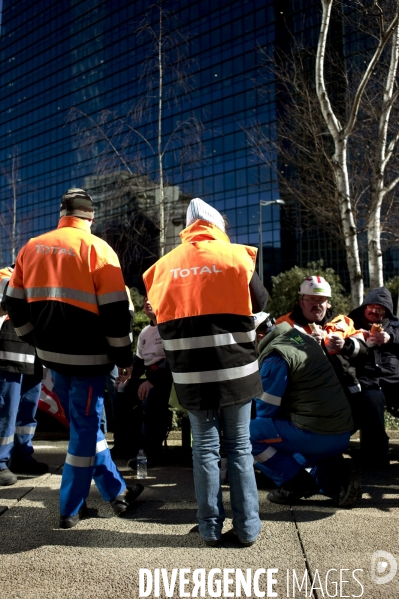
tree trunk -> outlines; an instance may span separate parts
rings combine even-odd
[[[380,115],[378,136],[375,146],[375,160],[374,175],[372,183],[371,206],[368,222],[367,238],[368,242],[368,260],[370,283],[371,288],[383,286],[383,257],[381,245],[381,208],[387,191],[385,187],[385,173],[387,165],[395,149],[397,141],[397,135],[392,137],[388,145],[388,129],[393,103],[396,96],[395,87],[399,58],[399,27],[397,23],[392,36],[390,63],[386,78]],[[391,182],[390,191],[395,187],[399,179],[397,178]]]
[[[340,216],[344,235],[346,255],[351,287],[351,302],[353,309],[362,304],[364,289],[362,271],[360,263],[357,232],[351,201],[347,160],[347,140],[345,136],[343,140],[336,141],[336,149],[333,160],[335,172],[337,191],[339,195],[339,202]]]
[[[384,194],[381,188],[378,195],[378,199],[371,211],[367,233],[368,255],[368,260],[370,284],[370,288],[382,287],[384,283],[383,274],[383,256],[381,246],[381,224],[380,220],[381,214],[381,206]]]

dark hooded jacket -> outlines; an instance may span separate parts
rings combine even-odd
[[[393,304],[390,292],[384,287],[380,287],[372,290],[367,294],[361,306],[350,313],[349,316],[354,322],[355,327],[358,329],[370,330],[372,324],[367,321],[364,316],[364,309],[366,305],[373,304],[377,304],[383,306],[386,310],[386,314],[381,323],[385,332],[390,335],[390,341],[380,346],[376,346],[369,348],[367,357],[362,364],[357,366],[357,375],[363,389],[372,388],[377,388],[399,383],[399,319],[393,315]]]

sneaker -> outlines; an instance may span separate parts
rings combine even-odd
[[[302,498],[307,498],[317,493],[318,491],[317,485],[315,480],[306,470],[302,469],[292,479],[285,483],[280,487],[269,492],[267,496],[268,500],[274,503],[289,505],[295,503]]]
[[[0,486],[10,486],[15,484],[18,480],[16,476],[7,468],[5,468],[0,470]]]
[[[131,487],[127,487],[125,491],[119,495],[113,500],[110,501],[111,506],[116,516],[120,516],[130,508],[139,495],[143,492],[144,488],[142,484],[138,483]]]
[[[64,529],[68,529],[72,528],[78,524],[79,520],[85,518],[88,514],[88,509],[85,501],[77,514],[73,516],[66,516],[60,515],[59,528]]]
[[[46,463],[38,461],[34,459],[11,459],[11,467],[14,472],[22,474],[39,475],[45,474],[49,471],[49,467]]]
[[[362,495],[362,490],[361,477],[354,461],[350,459],[344,459],[344,466],[342,475],[341,486],[337,501],[339,507],[352,507],[361,501]]]
[[[218,539],[211,539],[207,540],[205,539],[200,535],[202,540],[206,545],[211,547],[215,547],[219,544],[220,540],[220,538]],[[189,533],[198,533],[199,535],[199,527],[200,526],[196,525],[191,529],[190,529]]]

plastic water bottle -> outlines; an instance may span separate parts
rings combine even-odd
[[[125,385],[123,381],[122,381],[118,383],[117,392],[119,393],[123,393],[125,390]]]
[[[140,449],[138,454],[137,457],[137,478],[139,479],[143,479],[147,477],[147,458],[145,454],[143,449]]]

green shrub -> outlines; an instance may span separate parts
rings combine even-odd
[[[399,430],[399,418],[394,416],[393,415],[386,411],[385,414],[385,425],[387,430]]]
[[[396,307],[396,312],[394,313],[397,313],[397,309],[399,292],[399,277],[398,275],[386,281],[385,286],[390,292],[392,296],[394,308],[394,312]]]
[[[145,314],[143,310],[143,302],[144,296],[141,295],[137,289],[133,287],[130,290],[130,294],[135,310],[134,320],[132,328],[133,336],[133,340],[132,349],[134,353],[136,350],[138,337],[143,328],[149,324],[150,322],[148,318]]]

